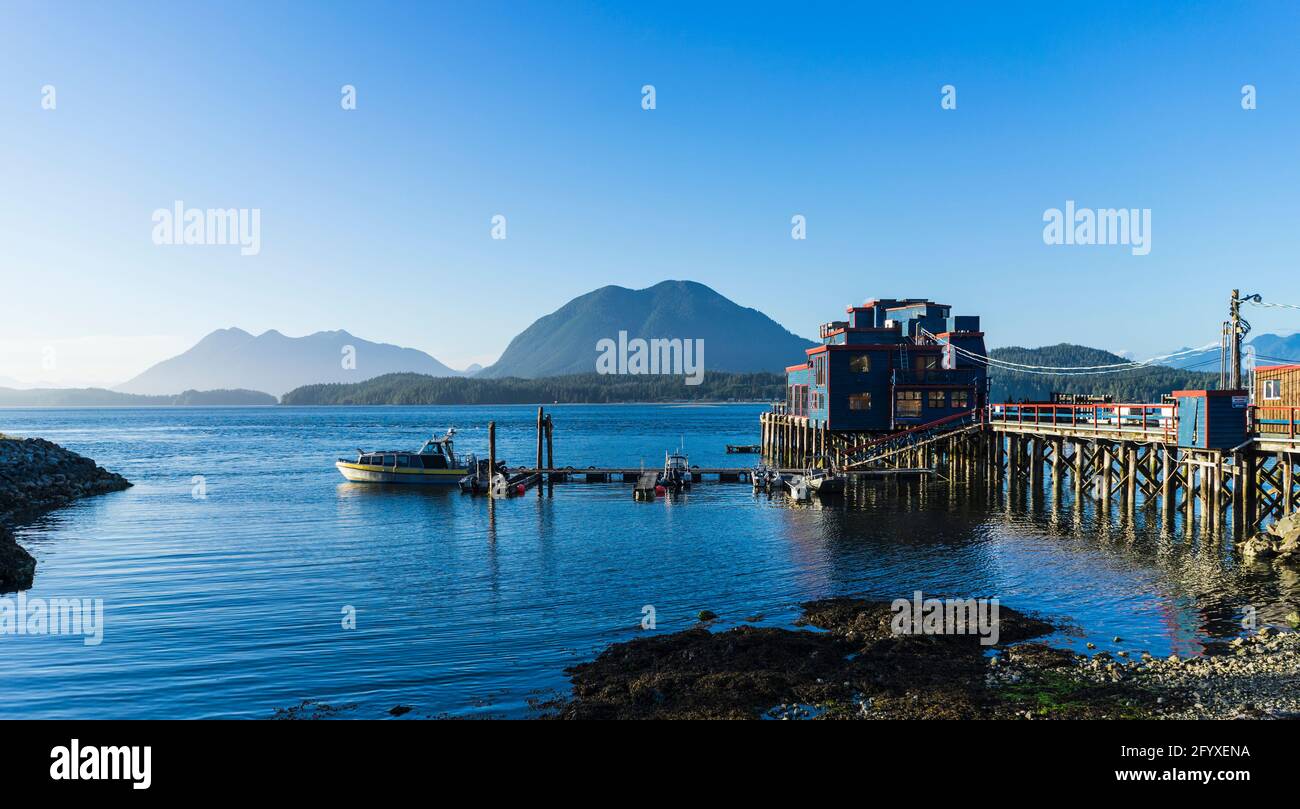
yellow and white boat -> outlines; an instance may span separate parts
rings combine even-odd
[[[444,436],[429,438],[417,452],[401,451],[359,451],[356,460],[339,459],[335,464],[346,480],[353,482],[433,485],[455,485],[478,464],[472,454],[458,460],[453,447],[454,429],[449,429]]]

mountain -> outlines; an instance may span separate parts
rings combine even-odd
[[[989,368],[991,402],[1048,401],[1052,392],[1113,395],[1116,402],[1159,403],[1163,395],[1179,389],[1217,388],[1218,374],[1160,366],[1146,366],[1112,373],[1093,373],[1085,375],[1046,375],[1038,373],[1015,372],[996,367]],[[989,356],[996,360],[1027,365],[1066,367],[1098,366],[1126,362],[1125,358],[1103,350],[1065,343],[1037,348],[1007,347],[990,350]]]
[[[1247,341],[1247,345],[1254,348],[1255,352],[1257,365],[1271,365],[1295,363],[1300,362],[1300,333],[1295,333],[1284,336],[1270,333],[1263,333]]]
[[[665,281],[643,290],[608,285],[574,299],[556,311],[537,320],[512,340],[499,360],[477,376],[489,378],[514,377],[530,378],[595,372],[599,340],[617,340],[622,330],[629,338],[667,338],[702,339],[704,343],[704,371],[779,372],[803,358],[805,349],[816,344],[792,333],[757,310],[739,306],[703,284],[687,281]]]
[[[685,385],[680,378],[660,375],[600,375],[595,373],[530,379],[511,377],[498,379],[468,378],[439,378],[415,374],[392,374],[353,384],[325,384],[305,386],[286,393],[282,400],[283,405],[406,405],[509,404],[716,401],[779,401],[785,397],[785,378],[778,374],[709,372],[699,385]]]
[[[22,389],[0,388],[0,407],[59,407],[138,406],[221,406],[244,405],[276,405],[276,397],[261,392],[248,390],[212,390],[206,391],[188,390],[180,394],[150,396],[124,393],[100,388],[59,389]]]
[[[1300,362],[1300,333],[1281,335],[1270,333],[1263,333],[1247,340],[1246,347],[1254,347],[1257,365],[1274,365]],[[1160,364],[1178,368],[1195,368],[1199,370],[1218,372],[1220,351],[1217,346],[1211,348],[1170,358]],[[1190,350],[1185,347],[1178,352]]]
[[[308,384],[328,382],[357,382],[394,372],[412,372],[437,376],[456,376],[461,375],[424,352],[360,339],[344,331],[318,332],[301,338],[290,338],[274,330],[255,336],[237,328],[214,331],[184,353],[159,363],[115,389],[127,393],[157,395],[192,389],[241,388],[266,391],[278,396],[291,389]],[[354,368],[344,368],[350,358],[354,361]]]

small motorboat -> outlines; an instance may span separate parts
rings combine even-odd
[[[690,487],[693,481],[693,476],[687,455],[680,451],[665,454],[665,466],[659,477],[659,485],[670,491],[678,491]]]
[[[836,474],[832,467],[821,467],[819,468],[810,468],[803,477],[805,483],[813,493],[822,496],[830,496],[842,494],[845,490],[846,480],[844,476]]]
[[[485,459],[480,459],[470,467],[470,472],[458,481],[460,489],[463,493],[469,493],[473,494],[486,493],[490,487],[493,476],[488,473],[489,460]],[[506,464],[502,461],[498,461],[496,471],[497,475],[507,475],[508,471]]]
[[[773,467],[765,465],[760,465],[753,470],[751,477],[755,492],[770,492],[775,488],[781,484],[782,479],[778,470]]]
[[[335,465],[346,480],[353,482],[434,485],[455,485],[478,465],[473,453],[461,459],[456,456],[453,445],[455,429],[451,428],[441,437],[431,437],[415,452],[397,450],[377,451],[358,450],[356,460],[338,459]]]
[[[728,444],[725,451],[729,454],[734,454],[757,453],[761,452],[761,445],[734,445]]]
[[[634,500],[641,501],[653,501],[657,495],[663,492],[664,488],[660,485],[658,476],[654,471],[646,472],[643,471],[639,476],[634,486]]]
[[[803,502],[811,499],[812,490],[807,481],[804,475],[793,475],[785,481],[789,495],[792,500]]]

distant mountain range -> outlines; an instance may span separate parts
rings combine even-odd
[[[0,388],[0,407],[91,407],[114,406],[128,407],[151,406],[222,406],[277,405],[276,397],[258,391],[242,390],[216,390],[204,391],[190,390],[174,395],[144,395],[130,394],[99,388],[45,388],[23,389]]]
[[[1270,333],[1263,333],[1247,340],[1245,346],[1254,348],[1257,365],[1274,365],[1300,362],[1300,333],[1281,335]],[[1220,351],[1218,347],[1203,350],[1174,357],[1161,363],[1170,367],[1183,368],[1193,368],[1204,371],[1214,371],[1217,375]],[[1186,347],[1177,351],[1188,351]]]
[[[256,336],[237,328],[214,331],[184,353],[159,363],[115,389],[120,392],[150,395],[163,395],[191,389],[241,388],[268,392],[276,396],[303,385],[333,382],[357,382],[394,372],[412,372],[436,376],[462,376],[423,351],[360,339],[344,331],[319,332],[300,338],[288,337],[273,329]]]
[[[804,350],[816,344],[796,335],[756,309],[742,307],[703,284],[689,281],[665,281],[640,291],[610,285],[575,298],[556,311],[539,319],[513,339],[499,360],[477,375],[488,378],[514,377],[533,378],[596,372],[599,340],[617,340],[621,331],[629,338],[701,339],[704,345],[703,365],[707,372],[778,372],[804,358]]]
[[[545,394],[553,399],[579,400],[596,372],[600,341],[617,341],[621,331],[627,338],[703,340],[705,373],[783,373],[783,368],[800,360],[813,342],[798,336],[757,310],[738,305],[707,286],[692,281],[666,281],[641,290],[608,285],[578,297],[532,323],[512,340],[496,364],[456,371],[423,351],[364,340],[344,331],[321,332],[295,339],[273,330],[256,336],[237,328],[214,331],[185,353],[155,365],[112,391],[85,389],[61,393],[48,390],[0,392],[0,404],[116,404],[113,394],[139,394],[190,403],[198,391],[233,392],[217,403],[261,403],[254,391],[266,391],[275,396],[309,386],[317,389],[298,397],[316,404],[341,396],[372,402],[440,399],[511,401],[529,395],[523,390],[427,383],[427,377],[471,377],[489,379],[584,376]],[[1212,386],[1217,375],[1217,349],[1180,356],[1162,365],[1103,375],[1049,376],[993,370],[993,399],[1042,399],[1052,392],[1110,392],[1118,398],[1152,401],[1175,388]],[[990,355],[1030,365],[1081,366],[1123,362],[1125,358],[1099,349],[1063,344],[1032,349],[1015,347],[996,349]],[[1261,365],[1300,361],[1300,335],[1260,334],[1250,341]],[[365,388],[333,389],[395,374],[407,375]],[[651,386],[626,396],[659,395],[658,389]]]

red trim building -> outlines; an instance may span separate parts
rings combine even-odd
[[[825,323],[820,328],[821,345],[807,350],[804,362],[787,367],[787,413],[806,417],[834,431],[891,431],[932,421],[982,406],[987,390],[985,365],[962,351],[981,356],[986,353],[978,316],[951,316],[951,307],[924,299],[881,299],[846,308],[847,319]]]

